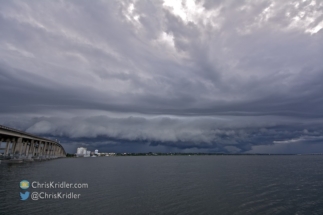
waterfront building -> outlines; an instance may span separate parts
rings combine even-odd
[[[77,151],[76,156],[79,157],[84,157],[87,153],[87,149],[83,147],[79,147],[78,149],[77,147]]]

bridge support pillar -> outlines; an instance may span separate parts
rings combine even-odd
[[[51,160],[52,158],[53,148],[53,144],[51,142],[50,144],[50,151],[49,156]]]
[[[41,158],[42,148],[42,143],[43,142],[39,141],[38,155],[38,158]]]
[[[59,148],[56,144],[55,157],[58,157],[58,152]]]
[[[13,152],[15,158],[19,159],[20,157],[20,149],[22,138],[17,138],[15,142],[15,144]]]
[[[47,151],[46,156],[48,160],[50,157],[50,144],[48,141],[47,146]]]
[[[49,142],[46,142],[46,146],[45,155],[46,159],[48,159],[49,149],[49,145],[50,147]]]
[[[49,157],[51,160],[52,156],[53,150],[52,152],[53,148],[53,143],[50,143],[50,146]]]
[[[22,155],[23,145],[23,139],[21,138],[20,137],[17,141],[18,145],[17,143],[17,151],[18,153],[17,152],[19,159]]]
[[[52,143],[49,143],[48,156],[49,159],[51,159],[51,154],[52,150],[51,152],[52,148]]]
[[[55,143],[53,150],[53,157],[56,158],[56,153],[57,147]]]
[[[33,140],[31,140],[31,145],[32,147],[31,154],[30,158],[33,158],[35,153],[35,141]]]
[[[44,145],[45,146],[44,151],[44,156],[46,160],[48,157],[47,158],[48,154],[47,156],[48,150],[48,142],[45,142]]]
[[[11,140],[7,139],[6,142],[5,155],[6,156],[8,156],[10,146],[10,142],[9,141]]]
[[[23,139],[20,145],[19,156],[21,158],[23,158],[24,154],[25,143]]]
[[[13,139],[13,144],[11,150],[12,158],[16,158],[16,153],[17,143],[17,139],[15,139],[17,138]]]
[[[39,155],[40,159],[43,159],[44,149],[44,142],[42,141],[40,142]]]
[[[39,159],[40,157],[39,152],[40,154],[40,141],[37,141],[35,148],[35,154],[34,155],[36,159]]]
[[[26,159],[27,158],[28,159],[29,152],[30,146],[30,142],[26,142],[26,145],[24,153]]]

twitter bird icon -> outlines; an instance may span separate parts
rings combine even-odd
[[[21,200],[27,200],[29,198],[29,194],[30,194],[27,190],[25,193],[21,193],[20,191],[20,194]]]

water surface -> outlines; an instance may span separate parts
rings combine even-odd
[[[14,165],[0,164],[0,214],[87,214],[208,214],[323,214],[323,199],[322,195],[323,187],[323,156],[143,156],[141,157],[109,157],[87,158],[67,158],[48,161]],[[69,183],[88,183],[89,189],[46,189],[45,192],[72,192],[81,194],[80,199],[49,199],[34,201],[30,199],[24,201],[20,200],[19,192],[23,190],[18,186],[21,180],[48,182],[53,181],[58,182],[65,181]],[[29,188],[28,191],[44,191],[44,189],[33,189]]]

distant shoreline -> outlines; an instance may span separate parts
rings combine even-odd
[[[125,156],[281,156],[285,155],[284,156],[288,155],[289,156],[293,155],[295,156],[300,155],[304,156],[305,155],[323,155],[323,153],[302,154],[280,154],[258,153],[260,154],[249,153],[241,154],[243,153],[238,154],[220,153],[116,153],[115,155],[111,156],[101,155],[96,157],[106,157]],[[76,155],[74,154],[68,154],[67,157],[76,157]]]

